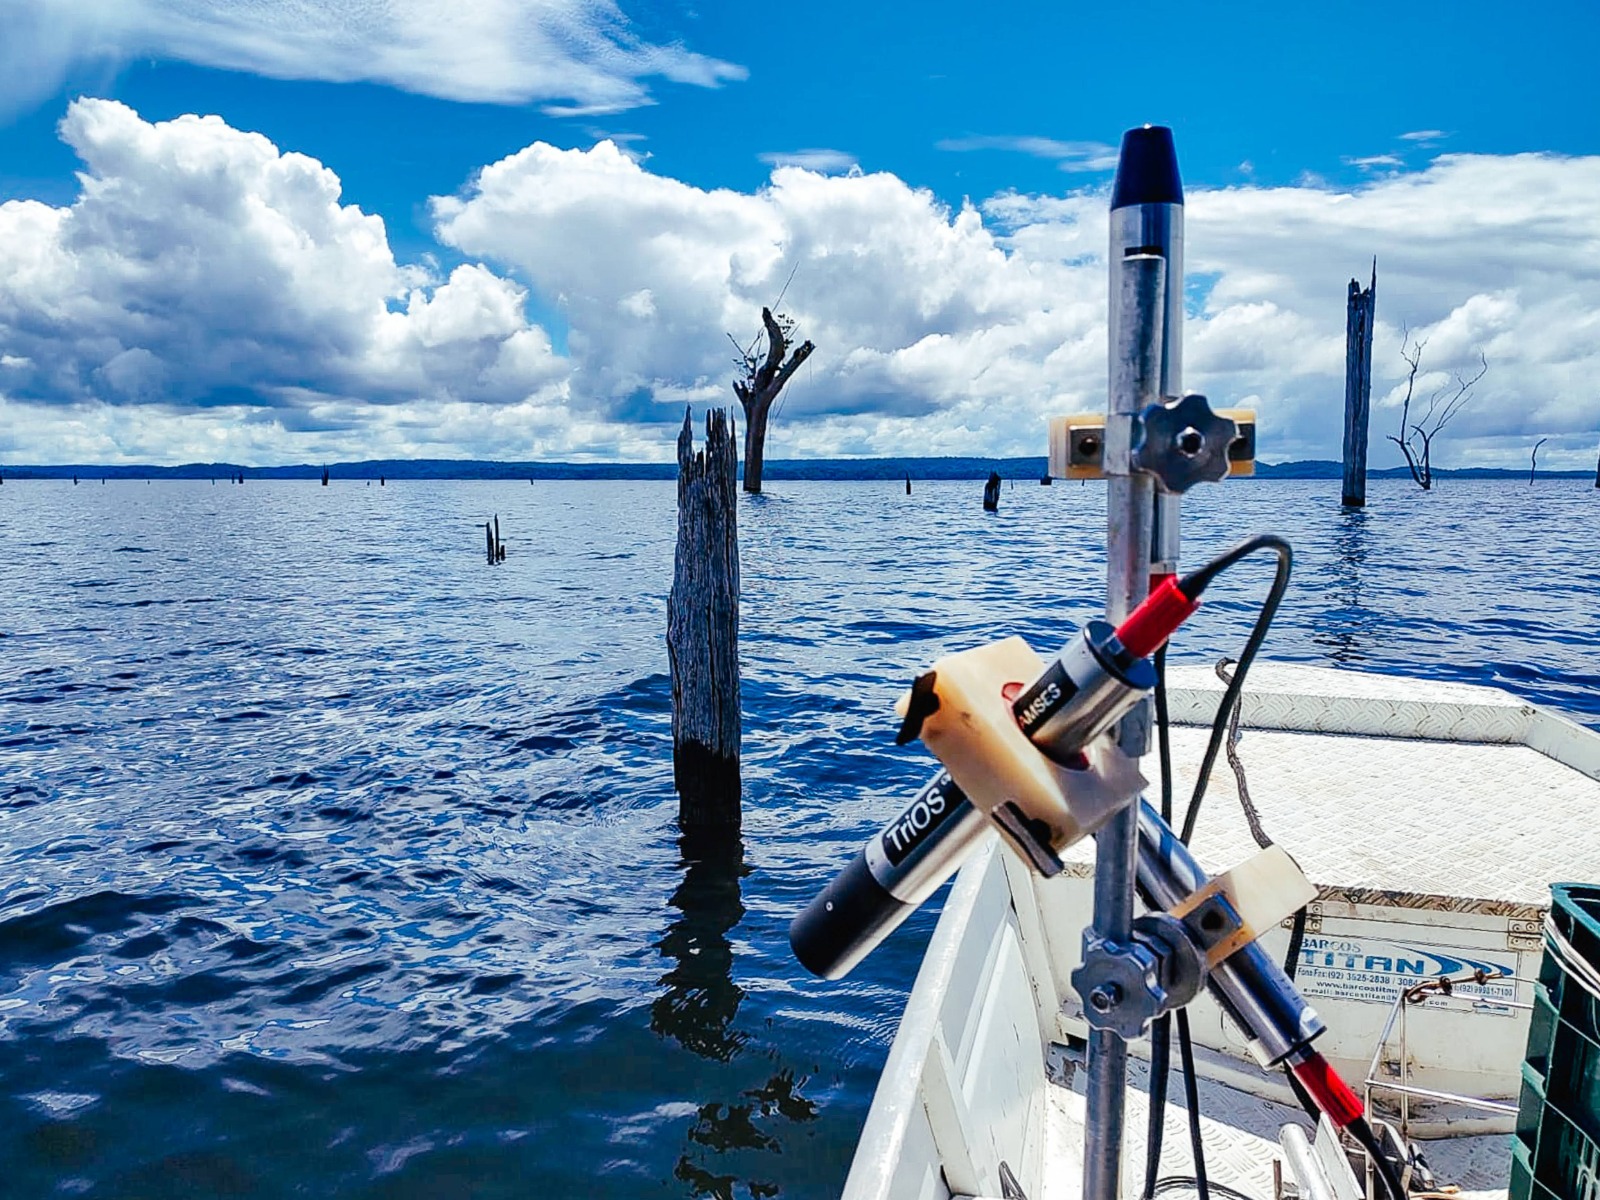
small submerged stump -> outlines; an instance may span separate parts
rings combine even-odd
[[[506,547],[500,537],[497,513],[490,522],[485,522],[484,527],[486,534],[486,555],[487,565],[496,565],[505,561],[506,555]]]
[[[689,412],[678,439],[678,521],[673,584],[669,600],[667,639],[671,674],[674,782],[679,798],[680,825],[685,829],[714,826],[736,829],[740,826],[740,770],[741,708],[738,648],[739,568],[736,521],[737,503],[736,459],[732,423],[723,409],[707,412],[705,450],[695,453]]]

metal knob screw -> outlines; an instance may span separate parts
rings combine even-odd
[[[1228,447],[1239,435],[1237,423],[1214,412],[1204,396],[1192,392],[1175,401],[1151,405],[1142,412],[1136,425],[1132,459],[1134,467],[1155,476],[1162,490],[1179,494],[1199,482],[1220,480],[1229,472]]]
[[[1121,990],[1114,984],[1105,984],[1093,989],[1088,996],[1088,1002],[1093,1009],[1100,1013],[1108,1013],[1118,1005],[1122,998]]]

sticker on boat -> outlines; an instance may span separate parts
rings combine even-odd
[[[1515,1000],[1516,962],[1454,954],[1437,947],[1427,948],[1384,938],[1306,935],[1302,947],[1295,979],[1306,996],[1393,1005],[1398,991],[1424,981],[1480,970],[1509,977],[1478,984],[1458,984],[1450,996],[1434,995],[1425,1002],[1427,1008],[1497,1012],[1510,1017],[1514,1013],[1498,1002]]]

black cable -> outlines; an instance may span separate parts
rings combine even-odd
[[[1236,711],[1245,677],[1283,598],[1292,566],[1292,549],[1285,540],[1274,535],[1257,535],[1179,581],[1180,590],[1194,600],[1218,574],[1260,549],[1273,549],[1279,559],[1274,579],[1220,703],[1191,799],[1185,814],[1182,842],[1189,843],[1210,774]],[[1210,1200],[1212,1187],[1207,1177],[1192,1038],[1186,1008],[1175,1012],[1195,1175],[1156,1180],[1160,1159],[1170,1047],[1167,1014],[1152,1026],[1150,1096],[1144,1200],[1177,1186],[1192,1186],[1201,1200]],[[1170,723],[1165,682],[1166,643],[1153,655],[1157,678],[1155,701],[1161,773],[1161,816],[1171,823],[1173,797],[1170,743]],[[1304,910],[1291,937],[1291,952],[1298,958],[1298,944],[1303,934]],[[1216,1184],[1217,1194],[1229,1200],[1249,1200],[1237,1191]]]
[[[1314,1127],[1319,1123],[1323,1114],[1316,1102],[1289,1066],[1285,1064],[1283,1070],[1289,1086],[1297,1101],[1310,1118]]]
[[[1150,1055],[1149,1103],[1143,1200],[1153,1200],[1156,1193],[1164,1132],[1165,1109],[1170,1071],[1171,1015],[1164,1013],[1152,1023]],[[1169,714],[1165,672],[1167,646],[1165,642],[1154,652],[1153,663],[1156,673],[1155,703],[1160,769],[1160,810],[1162,818],[1169,823],[1172,817],[1173,785],[1171,758]]]
[[[1180,590],[1193,597],[1221,571],[1259,549],[1270,548],[1276,552],[1278,560],[1275,576],[1219,705],[1191,799],[1185,813],[1180,839],[1187,845],[1190,841],[1213,766],[1222,747],[1234,706],[1238,704],[1248,670],[1265,637],[1286,590],[1292,566],[1292,550],[1287,541],[1275,535],[1266,534],[1252,538],[1180,581]]]
[[[1294,979],[1302,949],[1307,920],[1308,907],[1303,906],[1294,915],[1283,968],[1285,973],[1292,983]]]
[[[1378,1176],[1390,1200],[1406,1200],[1407,1192],[1399,1170],[1384,1152],[1373,1129],[1364,1116],[1350,1123],[1346,1129],[1367,1153],[1375,1165]]]
[[[1156,673],[1155,704],[1160,772],[1160,815],[1170,826],[1173,816],[1173,786],[1168,697],[1166,683],[1166,665],[1167,643],[1163,642],[1153,655],[1153,665]]]
[[[1188,1120],[1195,1173],[1195,1189],[1200,1200],[1209,1200],[1210,1193],[1204,1159],[1204,1151],[1199,1108],[1198,1083],[1194,1063],[1192,1042],[1186,1007],[1176,1010],[1176,1021],[1188,1116]]]
[[[1261,534],[1250,538],[1215,558],[1178,581],[1182,591],[1192,599],[1196,597],[1222,572],[1261,548],[1270,547],[1287,551],[1289,546],[1282,538],[1271,534]]]
[[[1195,1190],[1198,1181],[1194,1176],[1172,1176],[1162,1178],[1156,1185],[1154,1193],[1158,1195],[1177,1190]],[[1224,1185],[1213,1182],[1208,1185],[1212,1193],[1229,1200],[1255,1200],[1255,1198]]]
[[[1148,1116],[1143,1200],[1153,1200],[1159,1185],[1158,1178],[1164,1131],[1164,1123],[1170,1065],[1170,1047],[1171,1013],[1163,1013],[1152,1023],[1150,1037],[1149,1111]]]

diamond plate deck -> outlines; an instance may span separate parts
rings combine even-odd
[[[1326,899],[1535,918],[1548,903],[1550,881],[1592,878],[1600,858],[1600,781],[1549,754],[1520,743],[1538,718],[1570,724],[1494,689],[1262,663],[1248,677],[1239,750],[1249,790],[1267,832],[1293,854]],[[1219,755],[1197,828],[1194,851],[1209,871],[1226,869],[1256,851],[1242,815],[1234,774]],[[1203,668],[1174,670],[1173,711],[1195,718],[1214,714],[1222,683]],[[1203,726],[1178,725],[1172,735],[1178,813],[1188,801],[1207,735]],[[1065,853],[1071,873],[1091,873],[1094,846],[1085,840]],[[1571,725],[1579,758],[1600,743],[1600,735]]]

